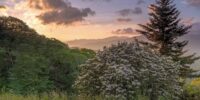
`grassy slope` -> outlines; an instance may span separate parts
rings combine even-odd
[[[5,94],[0,94],[0,100],[117,100],[115,99],[109,98],[105,99],[105,97],[101,96],[94,97],[84,96],[70,96],[62,95],[61,93],[61,95],[54,93],[53,93],[50,95],[41,95],[43,96],[32,95],[24,96],[7,93],[3,93]],[[149,100],[145,97],[139,96],[137,100]]]

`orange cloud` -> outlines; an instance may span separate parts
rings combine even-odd
[[[6,9],[6,7],[2,5],[0,5],[0,9]]]
[[[37,18],[41,20],[43,24],[49,24],[53,23],[59,25],[69,25],[74,23],[75,22],[84,21],[86,16],[87,18],[89,15],[93,15],[96,13],[89,8],[86,8],[80,9],[72,6],[70,2],[66,0],[65,1],[63,0],[29,0],[29,5],[32,9],[33,8],[40,10],[44,10],[46,11],[42,13],[37,16]]]

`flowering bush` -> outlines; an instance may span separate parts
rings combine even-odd
[[[89,60],[84,64],[80,68],[80,74],[76,82],[75,86],[83,92],[87,94],[98,95],[103,95],[110,96],[118,98],[125,99],[135,98],[138,94],[154,98],[154,100],[158,99],[160,96],[170,98],[177,99],[179,94],[181,93],[181,88],[179,85],[179,70],[181,66],[177,63],[174,63],[170,58],[162,56],[145,46],[139,45],[139,43],[130,43],[122,42],[124,43],[119,43],[110,47],[105,47],[103,51],[98,52],[95,58]]]

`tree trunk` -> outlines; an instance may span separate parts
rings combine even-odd
[[[150,98],[150,100],[158,100],[158,96],[156,92],[152,92],[154,93],[151,93]]]
[[[152,91],[150,95],[150,100],[158,100],[158,95],[157,90],[158,92],[157,87],[157,85],[156,84],[152,84]]]

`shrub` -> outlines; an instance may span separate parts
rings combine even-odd
[[[190,83],[185,85],[184,89],[184,93],[183,100],[199,100],[200,96],[200,78],[199,78],[192,80]]]
[[[175,63],[169,58],[158,54],[152,50],[145,46],[139,45],[139,43],[130,43],[122,42],[124,43],[119,43],[110,47],[105,47],[103,51],[99,51],[96,56],[92,59],[88,60],[85,64],[81,65],[80,69],[80,73],[75,85],[82,93],[94,95],[100,95],[98,94],[109,96],[114,96],[115,98],[126,99],[131,99],[129,98],[135,99],[138,94],[150,97],[150,99],[156,100],[161,96],[170,99],[178,99],[178,97],[181,93],[181,88],[179,85],[179,70],[181,66],[177,63]]]

